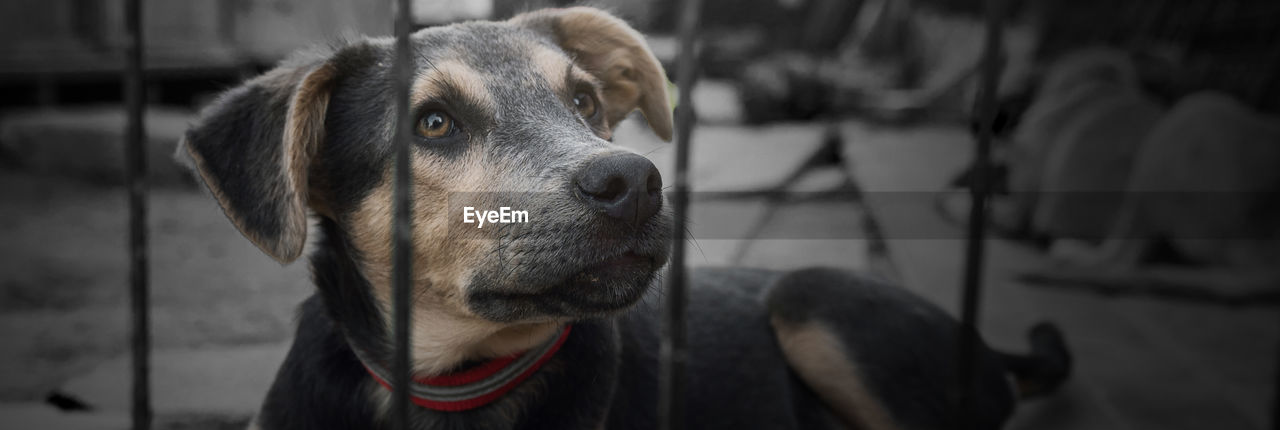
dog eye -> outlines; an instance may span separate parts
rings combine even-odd
[[[573,103],[581,115],[585,118],[591,118],[595,115],[597,108],[595,100],[591,94],[584,92],[577,92],[573,98]]]
[[[422,116],[417,123],[416,128],[416,133],[422,137],[431,138],[440,138],[450,136],[454,130],[454,122],[448,114],[438,111],[431,111]]]

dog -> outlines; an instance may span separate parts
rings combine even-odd
[[[1148,294],[1229,303],[1276,302],[1280,297],[1280,272],[1270,267],[1280,253],[1276,240],[1275,208],[1269,203],[1280,182],[1269,166],[1280,160],[1280,132],[1275,118],[1260,113],[1225,94],[1205,91],[1188,95],[1169,108],[1143,89],[1143,62],[1161,62],[1159,56],[1102,48],[1079,49],[1052,62],[1003,155],[1008,166],[1007,192],[991,203],[991,223],[998,229],[1045,245],[1053,261],[1019,276],[1025,281],[1133,294]],[[952,219],[968,206],[967,196],[951,194],[940,212]]]
[[[999,235],[1045,246],[1062,238],[1098,240],[1106,235],[1121,204],[1123,189],[1141,140],[1163,113],[1163,107],[1141,92],[1137,69],[1127,54],[1113,49],[1091,48],[1067,54],[1051,63],[1036,85],[1026,85],[1008,97],[998,100],[993,125],[994,144],[988,186],[993,194],[988,202],[989,224]],[[953,222],[965,224],[970,203],[968,194],[958,192],[942,194],[935,205],[940,215]],[[974,167],[968,166],[948,184],[953,191],[973,187]],[[981,124],[971,123],[971,131],[976,134]]]
[[[1227,94],[1205,91],[1184,96],[1141,137],[1131,166],[1124,166],[1122,191],[1110,194],[1124,196],[1107,226],[1105,237],[1096,247],[1077,241],[1058,241],[1052,251],[1059,262],[1024,275],[1027,280],[1043,283],[1085,286],[1110,291],[1151,294],[1228,303],[1280,302],[1280,271],[1273,266],[1280,253],[1280,223],[1275,221],[1280,211],[1273,198],[1280,187],[1280,177],[1272,167],[1280,160],[1280,129],[1274,116],[1260,113]],[[1115,165],[1080,166],[1093,175],[1115,175]]]
[[[613,128],[636,109],[660,138],[671,139],[672,121],[664,71],[638,32],[605,11],[581,7],[529,12],[501,22],[471,22],[424,29],[413,34],[412,263],[412,428],[648,429],[657,426],[660,272],[668,260],[672,215],[664,204],[660,174],[648,159],[611,144]],[[390,405],[392,234],[393,39],[361,39],[305,52],[225,93],[204,110],[185,135],[179,150],[240,233],[284,265],[303,255],[313,214],[318,228],[309,260],[317,292],[301,304],[294,342],[250,429],[387,428]],[[818,268],[787,272],[724,268],[694,270],[690,276],[686,420],[690,428],[826,428],[917,429],[950,427],[949,391],[956,389],[959,324],[938,308],[900,288],[848,272]],[[1049,392],[1066,378],[1071,361],[1060,333],[1049,324],[1033,328],[1029,355],[1002,354],[980,344],[974,369],[974,428],[998,429],[1020,397]],[[460,200],[471,207],[505,204],[528,212],[528,223],[467,224],[456,210]]]
[[[1137,68],[1126,54],[1114,50],[1094,48],[1077,51],[1054,62],[1039,89],[1037,101],[1030,106],[1021,125],[1013,137],[1014,154],[1020,156],[1010,163],[1014,188],[1023,201],[1031,228],[1039,234],[1057,238],[1103,238],[1121,205],[1121,195],[1142,139],[1164,113],[1164,107],[1140,90]]]

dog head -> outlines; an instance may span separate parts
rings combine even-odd
[[[412,76],[409,104],[415,127],[411,151],[415,322],[468,321],[487,330],[508,325],[605,315],[624,309],[639,299],[667,258],[670,215],[662,206],[661,178],[649,160],[611,144],[612,129],[631,112],[639,109],[654,132],[668,141],[673,130],[664,72],[637,32],[618,19],[594,8],[570,8],[532,12],[504,22],[472,22],[421,30],[411,36]],[[393,39],[366,39],[300,55],[226,93],[204,111],[181,145],[197,172],[236,227],[268,255],[285,264],[301,256],[306,241],[309,211],[333,224],[355,249],[351,254],[384,317],[389,318],[391,287],[394,142]],[[503,206],[527,213],[524,224],[465,224],[462,208],[498,210]]]

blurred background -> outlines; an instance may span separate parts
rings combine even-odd
[[[1015,351],[1026,346],[1021,334],[1037,320],[1053,320],[1062,327],[1076,355],[1075,374],[1057,395],[1022,405],[1009,429],[1271,429],[1277,371],[1280,228],[1280,116],[1280,3],[1272,0],[1007,0],[1003,9],[999,84],[994,108],[993,188],[979,329],[990,344]],[[740,265],[781,268],[827,265],[865,271],[897,282],[954,313],[958,312],[977,116],[984,10],[981,0],[706,0],[699,37],[699,83],[691,89],[698,123],[693,135],[689,265]],[[8,0],[0,4],[0,334],[0,421],[56,428],[127,428],[128,403],[126,219],[124,180],[123,0]],[[240,237],[213,202],[170,157],[195,111],[221,91],[266,70],[293,50],[368,35],[390,34],[391,4],[358,0],[169,0],[144,2],[153,324],[153,395],[159,428],[242,428],[256,410],[290,342],[295,306],[312,291],[305,264],[281,267]],[[600,0],[589,4],[610,9],[641,31],[674,78],[680,1]],[[570,3],[550,0],[413,0],[414,22],[422,27],[473,19],[503,19],[522,11]],[[655,139],[639,120],[627,120],[616,133],[616,141],[650,157],[672,178],[672,146]],[[1069,275],[1073,269],[1086,275],[1117,274],[1108,283]]]

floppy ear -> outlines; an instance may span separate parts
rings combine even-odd
[[[548,35],[584,69],[604,82],[603,95],[607,120],[612,128],[633,110],[639,108],[654,132],[665,141],[672,138],[672,115],[666,91],[667,79],[663,68],[648,47],[642,35],[621,20],[601,10],[588,7],[574,7],[562,9],[548,9],[522,14],[512,18],[511,22]]]
[[[305,243],[307,226],[308,168],[324,136],[323,125],[336,68],[326,59],[313,59],[288,62],[225,93],[200,113],[197,123],[190,127],[179,147],[179,156],[188,155],[192,165],[227,215],[240,232],[267,254],[283,264],[299,258]]]

